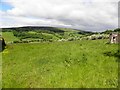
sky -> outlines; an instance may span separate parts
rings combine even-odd
[[[0,0],[0,27],[11,27],[30,26],[45,26],[64,27],[71,28],[89,31],[104,31],[108,29],[114,29],[118,27],[118,1],[120,0]]]

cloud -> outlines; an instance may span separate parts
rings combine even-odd
[[[43,26],[41,25],[52,26],[60,26],[73,28],[85,30],[94,31],[102,31],[108,29],[112,29],[117,28],[118,24],[118,9],[117,4],[118,6],[118,0],[95,0],[54,0],[3,0],[14,8],[11,9],[6,11],[0,11],[2,17],[0,20],[3,22],[0,24],[2,27],[9,26],[14,26],[33,25],[38,25]]]

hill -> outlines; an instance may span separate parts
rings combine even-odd
[[[6,42],[10,42],[17,43],[22,43],[37,42],[47,42],[62,41],[68,41],[83,40],[83,39],[90,40],[103,39],[107,39],[109,38],[109,34],[113,32],[120,32],[120,28],[119,28],[112,30],[107,30],[103,32],[93,32],[81,30],[69,28],[62,28],[54,27],[38,26],[25,26],[23,27],[18,27],[6,28],[2,28],[2,32],[3,36],[4,37]]]
[[[44,27],[20,27],[16,28],[4,28],[2,34],[2,35],[7,43],[7,45],[5,49],[1,52],[0,51],[0,55],[2,55],[2,87],[5,88],[117,88],[118,86],[118,65],[120,54],[118,48],[118,44],[111,44],[107,43],[109,40],[105,38],[105,34],[108,37],[109,34],[106,34],[87,32],[80,30],[81,31],[68,28],[45,27]],[[37,43],[39,42],[46,42],[44,43]],[[12,44],[10,43],[13,42]]]
[[[38,41],[42,42],[43,41],[48,41],[52,42],[53,41],[57,41],[62,39],[64,41],[80,40],[82,37],[89,36],[95,33],[87,31],[72,29],[68,28],[64,28],[50,27],[45,27],[31,26],[27,26],[25,27],[20,27],[6,28],[2,28],[3,36],[5,32],[12,34],[13,34],[14,38],[16,38],[19,40],[15,40],[15,39],[12,41],[18,42],[22,41],[29,42],[27,41],[33,42]]]

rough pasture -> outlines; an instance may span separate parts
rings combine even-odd
[[[2,72],[3,70],[2,79],[2,87],[5,88],[40,88],[51,87],[56,88],[63,87],[68,88],[66,87],[73,88],[116,88],[118,85],[118,58],[120,54],[119,55],[118,49],[118,45],[114,44],[106,44],[108,40],[82,40],[80,41],[74,41],[68,42],[70,41],[64,42],[39,43],[19,44],[14,44],[8,45],[6,49],[2,52]]]

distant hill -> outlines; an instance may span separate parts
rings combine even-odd
[[[52,27],[40,26],[26,26],[22,27],[18,27],[6,28],[2,28],[3,33],[5,31],[13,31],[11,30],[20,31],[22,30],[23,31],[27,31],[38,30],[45,31],[49,31],[57,33],[64,33],[66,31],[71,31],[78,32],[80,34],[91,34],[89,33],[93,34],[95,32],[86,31],[77,29],[65,28]]]
[[[113,30],[107,30],[103,32],[100,33],[102,34],[109,34],[113,32],[117,32],[120,33],[120,28],[117,28]]]
[[[82,38],[83,37],[89,36],[93,34],[95,34],[95,33],[87,31],[80,30],[76,29],[66,28],[50,27],[40,26],[27,26],[23,27],[18,27],[6,28],[2,28],[2,32],[5,34],[2,34],[6,36],[4,37],[8,37],[5,35],[11,36],[9,35],[14,35],[12,36],[11,37],[15,36],[14,37],[14,38],[18,38],[21,41],[27,40],[28,41],[33,41],[31,42],[36,41],[53,41],[66,40],[64,41],[68,40],[66,41],[78,40]],[[9,32],[11,33],[8,33]]]

